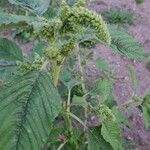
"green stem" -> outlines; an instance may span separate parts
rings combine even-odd
[[[81,74],[81,78],[82,84],[81,84],[83,92],[86,93],[87,93],[86,86],[85,87],[84,73],[81,61],[81,57],[79,53],[79,45],[77,45],[77,49],[78,61],[79,69]],[[87,108],[85,108],[84,110],[85,122],[84,120],[85,126],[87,124],[88,112]],[[86,128],[84,128],[84,131],[86,131]]]
[[[73,130],[72,123],[70,116],[67,114],[70,113],[71,97],[71,91],[69,88],[68,94],[67,107],[67,112],[66,116],[68,129],[71,134],[72,134]]]
[[[71,90],[69,89],[68,93],[68,97],[66,105],[64,112],[64,115],[63,115],[65,122],[68,133],[68,140],[72,146],[75,146],[73,140],[73,135],[74,137],[73,133],[73,129],[72,122],[70,115],[69,116],[70,112],[71,98]]]
[[[65,142],[61,144],[57,150],[61,150],[68,141],[66,140],[67,141],[63,141]]]
[[[84,93],[88,92],[86,91],[86,87],[84,83],[85,81],[84,80],[84,76],[83,78],[84,74],[83,69],[81,63],[81,57],[78,53],[78,59],[79,69],[81,74],[81,78],[82,84],[81,83],[83,91]]]
[[[61,65],[58,65],[55,61],[53,65],[52,78],[53,82],[56,87],[58,82],[59,76],[59,74],[61,69]]]

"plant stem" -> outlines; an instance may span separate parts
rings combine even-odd
[[[71,144],[73,144],[73,139],[72,141],[73,137],[73,130],[72,121],[70,115],[69,116],[70,112],[71,98],[71,89],[69,89],[68,92],[68,97],[65,109],[64,115],[63,116],[65,121],[66,127],[68,131],[68,138],[70,139],[68,139]]]
[[[55,62],[54,61],[52,75],[52,79],[55,87],[56,86],[57,86],[58,81],[59,77],[59,74],[61,69],[61,65],[59,65]]]
[[[52,79],[55,86],[57,86],[60,72],[61,70],[62,65],[65,59],[65,56],[62,61],[60,61],[62,62],[58,64],[57,61],[53,61],[52,64],[52,68],[53,66],[52,71]]]
[[[81,84],[83,92],[86,93],[87,93],[86,86],[85,87],[84,73],[81,61],[81,57],[79,53],[79,45],[77,45],[77,49],[78,61],[79,69],[81,74],[81,78],[82,84]],[[84,110],[85,122],[84,120],[85,126],[87,124],[88,112],[86,107]],[[84,128],[84,131],[86,131],[86,128]]]
[[[63,141],[65,142],[61,144],[57,150],[61,150],[68,141],[66,140],[67,141]]]
[[[83,69],[81,63],[81,57],[78,53],[78,61],[79,69],[81,74],[81,78],[82,84],[81,83],[83,91],[84,93],[88,92],[86,91],[86,87],[84,83],[85,82],[84,79],[84,74]]]
[[[68,124],[67,122],[68,128],[70,133],[72,133],[72,123],[69,115],[68,114],[69,113],[70,113],[71,97],[71,90],[69,88],[68,93],[67,105],[67,120]]]
[[[68,93],[67,106],[67,112],[70,112],[71,99],[71,90],[69,88]]]

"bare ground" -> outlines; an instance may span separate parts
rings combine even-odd
[[[150,52],[150,0],[145,0],[143,4],[137,5],[136,4],[134,0],[97,0],[93,3],[89,4],[89,7],[97,11],[98,12],[100,12],[105,9],[109,9],[112,7],[116,6],[124,9],[133,11],[135,14],[137,19],[135,20],[134,24],[129,27],[128,30],[138,41],[142,44],[146,51]],[[118,77],[121,77],[121,79],[117,79],[114,83],[114,93],[116,100],[119,105],[123,103],[129,99],[132,94],[131,89],[130,78],[128,73],[128,69],[127,69],[129,62],[126,58],[119,56],[113,53],[112,50],[101,45],[97,45],[96,48],[92,49],[94,52],[94,59],[98,58],[96,57],[101,57],[106,58],[106,60],[110,63],[112,68],[116,71]],[[140,111],[136,109],[131,109],[125,113],[127,114],[127,115],[130,121],[130,129],[124,128],[123,126],[122,131],[122,133],[125,138],[130,140],[134,142],[137,150],[150,150],[150,131],[144,129],[143,120],[143,118]],[[140,61],[135,60],[131,62],[137,74],[138,84],[138,85],[136,93],[138,95],[142,95],[145,91],[150,90],[150,72],[146,69],[145,64],[146,60]],[[94,80],[97,77],[98,73],[93,62],[91,60],[88,64],[88,68],[86,68],[85,72],[87,76],[87,79],[89,82]]]

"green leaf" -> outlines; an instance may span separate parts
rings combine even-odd
[[[150,126],[150,106],[148,107],[144,106],[142,107],[144,118],[145,127],[147,130]]]
[[[93,93],[100,96],[101,97],[103,101],[107,100],[107,99],[109,96],[112,90],[112,81],[111,81],[107,79],[100,79],[96,80],[96,82],[94,88]]]
[[[13,149],[18,150],[22,149],[23,150],[37,150],[42,148],[47,142],[51,125],[54,120],[58,115],[60,111],[60,98],[58,92],[52,83],[50,76],[46,72],[40,71],[34,72],[29,72],[23,75],[19,75],[17,76],[6,84],[3,84],[0,88],[0,120],[1,124],[0,129],[0,150],[11,150]]]
[[[90,41],[95,41],[96,42],[97,41],[98,43],[99,40],[96,35],[95,31],[89,28],[84,28],[83,32],[76,34],[75,34],[78,44],[85,43],[83,42]]]
[[[23,59],[22,51],[18,45],[17,45],[13,42],[5,38],[0,38],[0,59],[6,60],[9,61],[7,60],[14,61],[18,60],[22,61]]]
[[[120,54],[125,56],[130,59],[142,59],[150,55],[149,53],[145,52],[143,48],[139,42],[135,39],[134,39],[132,35],[131,35],[124,29],[116,25],[108,25],[108,28],[112,39],[111,48],[115,51],[120,53]]]
[[[142,105],[142,111],[143,111],[145,126],[147,130],[150,126],[150,95],[146,95],[143,100]]]
[[[92,127],[88,129],[88,150],[112,150],[112,149],[109,143],[105,141],[102,135],[101,134],[101,126],[97,127]]]
[[[115,150],[120,150],[122,148],[121,143],[120,129],[117,121],[116,118],[112,112],[107,106],[103,105],[101,105],[99,109],[99,117],[102,125],[101,132],[102,135],[105,140],[110,143],[110,144],[113,148]]]
[[[105,11],[105,9],[102,13],[102,15],[108,23],[113,24],[118,24],[120,25],[127,24],[131,25],[133,22],[135,18],[133,13],[131,11],[125,10],[117,7],[113,7],[110,9]]]
[[[3,81],[1,82],[6,81],[4,80],[11,78],[9,77],[13,77],[11,76],[17,72],[17,69],[16,64],[17,63],[13,62],[0,61],[0,81]]]
[[[39,54],[41,57],[46,47],[47,46],[45,42],[39,41],[35,41],[32,46],[30,50],[30,54],[33,59],[35,54],[35,53]]]
[[[116,119],[119,124],[123,123],[124,125],[129,126],[129,123],[127,118],[124,113],[118,110],[116,106],[115,105],[112,109],[112,113],[115,115]]]
[[[97,68],[101,71],[111,72],[110,71],[111,69],[108,63],[105,59],[101,58],[97,58],[94,62],[95,62]]]
[[[131,79],[131,83],[132,89],[135,93],[137,86],[137,79],[135,70],[129,65],[128,67],[128,71]]]
[[[85,108],[87,108],[88,104],[85,98],[84,97],[80,97],[75,95],[72,100],[72,104],[70,105],[75,106],[81,106]]]
[[[38,27],[42,25],[43,21],[43,19],[41,18],[39,18],[31,16],[25,16],[19,15],[9,14],[1,12],[0,13],[0,31],[5,29],[10,28],[12,29],[13,28],[23,27],[29,25],[36,27]]]
[[[104,104],[110,108],[111,110],[112,107],[117,105],[116,100],[115,102],[115,98],[112,92],[111,92],[107,99],[108,100],[104,100],[106,101],[102,104]]]
[[[49,6],[50,0],[9,0],[10,3],[18,5],[28,9],[29,10],[36,14],[41,15],[47,10]]]
[[[47,10],[43,15],[43,17],[50,19],[54,18],[55,17],[56,17],[59,12],[59,6],[58,6],[54,4],[50,4],[50,5]]]
[[[66,83],[72,80],[73,78],[72,74],[71,73],[68,69],[69,68],[62,68],[59,76],[60,80],[64,83],[65,82]]]

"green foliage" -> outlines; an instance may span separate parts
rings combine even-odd
[[[83,7],[73,7],[73,9],[65,13],[62,10],[61,16],[64,16],[61,18],[67,18],[67,22],[64,27],[63,30],[64,33],[69,31],[69,27],[70,29],[70,31],[74,32],[78,31],[78,32],[82,31],[82,28],[77,26],[78,24],[84,27],[89,27],[95,31],[97,38],[101,40],[101,41],[105,43],[110,44],[111,40],[105,23],[100,15],[98,15],[94,12],[87,9]],[[63,15],[66,14],[66,17]],[[66,29],[67,27],[67,31]]]
[[[111,81],[107,79],[98,79],[95,84],[95,86],[93,92],[95,94],[100,96],[102,101],[103,101],[107,100],[110,95],[110,94],[112,91],[112,81]]]
[[[75,106],[81,106],[85,108],[89,107],[88,106],[88,105],[85,98],[83,97],[74,96],[72,100],[72,105]]]
[[[42,57],[43,54],[45,49],[47,46],[47,44],[46,43],[42,41],[36,40],[37,41],[33,42],[33,44],[30,50],[30,56],[34,61],[35,55],[36,54],[38,54]]]
[[[119,124],[123,124],[127,126],[129,126],[129,123],[127,118],[123,112],[119,111],[117,107],[115,105],[112,109],[112,111],[115,116],[118,123]]]
[[[18,5],[28,9],[29,10],[33,12],[37,15],[42,15],[47,9],[49,5],[50,0],[35,0],[37,1],[31,0],[9,0],[10,3]]]
[[[33,33],[33,28],[29,26],[28,28],[28,26],[23,29],[24,28],[22,28],[14,30],[13,29],[13,33],[12,33],[14,38],[16,38],[20,41],[24,43],[30,41],[28,40],[32,37]]]
[[[83,30],[84,31],[77,34],[76,35],[77,41],[81,47],[85,48],[86,47],[91,48],[95,46],[95,44],[99,42],[99,40],[96,36],[96,35],[95,31],[89,28],[86,28]]]
[[[88,150],[112,150],[112,148],[109,143],[106,142],[101,134],[101,126],[97,127],[92,127],[88,129]]]
[[[112,112],[107,106],[103,105],[101,105],[99,109],[99,113],[100,113],[99,115],[102,126],[101,131],[101,133],[104,139],[112,146],[114,150],[120,150],[122,146],[121,145],[121,141],[120,130],[118,122],[116,121],[116,117],[114,116]]]
[[[85,93],[84,92],[82,88],[82,86],[83,85],[79,84],[77,85],[76,85],[72,88],[71,93],[71,97],[75,96],[74,95],[82,97]]]
[[[132,36],[124,29],[116,25],[109,25],[109,29],[112,40],[111,47],[115,52],[119,52],[120,54],[125,56],[130,59],[142,59],[149,56],[149,53],[146,53],[143,48],[139,42],[132,37],[134,36]]]
[[[0,12],[0,31],[5,29],[8,28],[12,28],[23,27],[29,25],[36,27],[40,26],[43,22],[42,18],[39,18],[31,16],[30,16],[14,15]]]
[[[103,72],[110,72],[111,69],[108,63],[105,59],[99,57],[99,59],[98,57],[95,61],[95,64],[98,69]]]
[[[23,60],[22,49],[21,51],[20,47],[13,42],[5,38],[0,38],[0,59],[3,59],[7,61],[10,61]]]
[[[111,10],[107,10],[102,13],[102,17],[103,15],[104,17],[108,23],[113,24],[132,24],[134,20],[134,18],[133,13],[128,10],[123,10],[119,8],[115,8],[117,7],[113,8],[109,9]]]
[[[150,95],[146,95],[143,100],[142,105],[142,109],[144,117],[145,127],[148,129],[150,126]]]
[[[8,61],[0,61],[0,83],[3,82],[8,79],[12,77],[17,71],[16,63],[11,61],[12,62]]]
[[[2,86],[1,85],[0,98],[0,110],[1,114],[0,117],[1,123],[0,134],[1,132],[0,141],[0,149],[14,149],[18,150],[22,148],[32,150],[36,150],[45,145],[47,141],[49,130],[50,125],[58,114],[60,110],[60,98],[56,90],[52,84],[50,78],[48,74],[42,71],[36,72],[30,72],[23,75],[16,76],[15,78]]]

